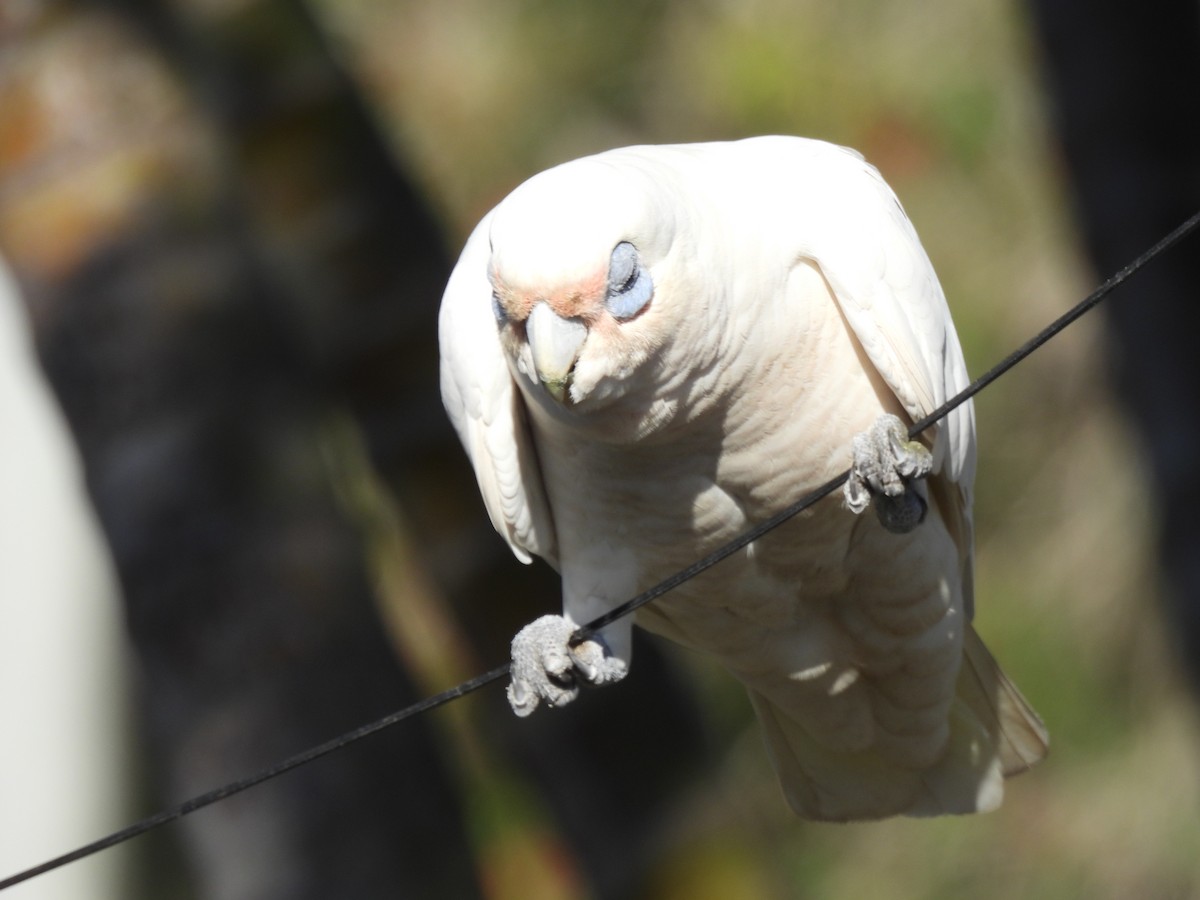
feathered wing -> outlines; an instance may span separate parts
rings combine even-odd
[[[491,306],[491,287],[488,277],[490,213],[472,233],[448,282],[441,307],[439,321],[442,396],[447,412],[470,458],[492,524],[522,562],[530,562],[532,553],[557,566],[555,533],[522,398],[506,362]]]
[[[1003,795],[1002,777],[1023,771],[1046,755],[1049,737],[1041,720],[1001,670],[969,623],[973,612],[973,562],[972,487],[975,470],[975,433],[972,405],[963,404],[927,432],[933,446],[935,473],[929,480],[930,495],[960,550],[965,625],[963,655],[952,711],[948,749],[937,764],[906,779],[872,753],[832,752],[813,741],[806,729],[760,693],[750,692],[788,799],[800,814],[823,819],[867,818],[896,813],[919,816],[983,811],[997,807]],[[820,267],[848,324],[876,370],[915,422],[967,386],[969,378],[947,305],[931,265],[898,200],[873,167],[853,151],[826,147],[821,184],[806,195],[823,211],[820,230],[800,252]],[[836,785],[854,784],[852,792],[839,793]]]
[[[901,204],[874,167],[850,149],[827,147],[827,177],[820,182],[823,216],[818,237],[812,241],[812,254],[828,281],[844,316],[872,363],[914,421],[925,416],[969,384],[969,377],[947,304],[931,264]],[[969,492],[975,473],[974,411],[969,403],[958,407],[933,428],[935,468]]]

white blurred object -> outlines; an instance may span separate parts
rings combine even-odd
[[[0,879],[73,849],[128,823],[126,683],[118,594],[114,572],[93,513],[84,495],[80,465],[64,420],[37,366],[17,286],[0,260]],[[3,900],[104,900],[121,896],[124,849],[118,848],[31,880],[5,891]]]

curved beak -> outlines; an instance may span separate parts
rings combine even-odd
[[[587,327],[580,318],[561,318],[544,302],[538,302],[526,320],[526,338],[530,348],[535,369],[539,380],[551,396],[560,403],[564,402],[571,382],[572,371],[588,332]]]

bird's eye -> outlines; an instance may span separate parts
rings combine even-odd
[[[641,264],[635,247],[628,242],[620,242],[614,249],[611,256],[607,295],[605,304],[610,313],[619,320],[629,319],[641,312],[648,303],[653,292],[653,284],[649,273]]]
[[[508,317],[502,305],[499,297],[497,293],[493,290],[491,297],[492,312],[498,325],[502,326],[507,323]]]

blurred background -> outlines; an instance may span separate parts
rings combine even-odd
[[[435,316],[446,274],[470,227],[519,181],[554,163],[615,145],[796,133],[855,146],[880,168],[906,205],[946,288],[972,373],[978,374],[1200,207],[1200,10],[1194,2],[820,2],[816,0],[558,0],[1,0],[0,8],[0,482],[0,877],[24,868],[500,664],[519,625],[559,605],[553,572],[519,566],[492,530],[437,396]],[[394,729],[121,848],[10,890],[14,899],[474,898],[1200,897],[1200,759],[1194,693],[1200,655],[1200,554],[1196,553],[1200,376],[1185,319],[1200,282],[1194,238],[978,398],[977,627],[1052,730],[1050,759],[1011,784],[1001,811],[968,819],[829,826],[797,822],[784,806],[742,690],[702,659],[645,639],[630,678],[559,713],[517,723],[496,687]]]

